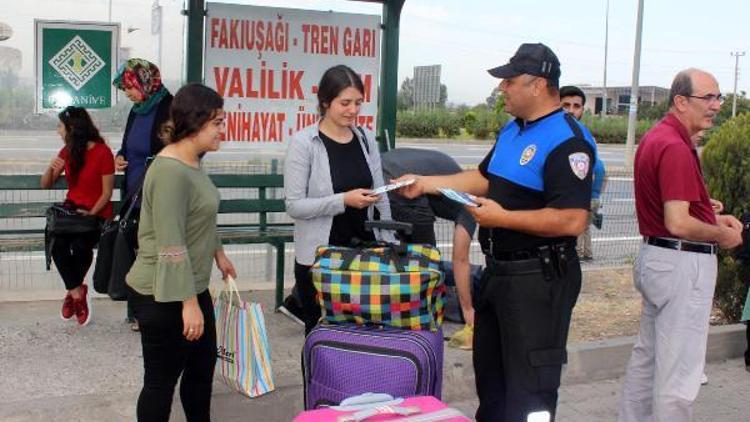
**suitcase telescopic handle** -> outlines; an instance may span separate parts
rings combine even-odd
[[[408,416],[420,413],[420,408],[415,406],[403,407],[386,405],[382,405],[367,409],[361,410],[352,414],[339,417],[337,422],[363,422],[374,416],[387,415]]]
[[[393,230],[403,234],[410,235],[412,234],[413,225],[410,223],[391,220],[367,220],[364,225],[365,230],[372,231],[373,229],[388,230]]]

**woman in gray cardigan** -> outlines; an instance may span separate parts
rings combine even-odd
[[[378,147],[373,136],[355,125],[364,97],[364,86],[359,76],[347,66],[339,65],[327,70],[320,81],[317,94],[321,116],[319,122],[294,134],[287,150],[284,167],[284,181],[287,213],[294,219],[295,263],[295,287],[300,297],[306,334],[316,325],[322,313],[315,299],[315,291],[309,271],[314,261],[316,248],[321,245],[352,246],[356,241],[395,240],[391,232],[369,232],[364,229],[364,222],[369,219],[390,220],[390,208],[386,195],[371,195],[371,190],[384,184]]]

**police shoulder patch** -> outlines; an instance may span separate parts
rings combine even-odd
[[[524,149],[520,158],[519,163],[521,166],[525,165],[532,160],[535,155],[537,148],[535,144],[531,144]]]
[[[590,165],[590,161],[589,156],[585,153],[581,152],[577,152],[569,155],[569,163],[573,173],[577,177],[582,180],[586,177],[589,171]]]

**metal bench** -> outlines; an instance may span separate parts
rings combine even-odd
[[[283,174],[211,174],[210,177],[218,188],[233,188],[257,191],[257,198],[222,199],[219,208],[219,215],[235,214],[245,216],[257,214],[257,222],[233,224],[220,224],[218,228],[219,235],[224,245],[240,244],[269,244],[276,249],[275,302],[276,309],[282,304],[285,267],[285,244],[293,241],[293,222],[269,223],[268,213],[285,213],[284,198],[270,198],[269,190],[283,188]],[[0,252],[33,251],[44,250],[44,227],[26,228],[13,228],[12,224],[0,227]],[[30,200],[0,204],[0,220],[44,218],[51,201]],[[40,188],[40,175],[0,175],[0,191],[47,191]],[[66,190],[67,186],[64,178],[60,178],[51,190]],[[115,186],[121,186],[122,176],[117,174]],[[119,201],[112,201],[116,211],[120,205]]]

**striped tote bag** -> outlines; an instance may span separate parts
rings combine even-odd
[[[252,302],[246,302],[241,299],[235,282],[230,276],[225,285],[225,289],[214,298],[214,309],[216,322],[217,340],[217,361],[216,374],[231,388],[248,397],[256,397],[275,390],[271,365],[270,350],[261,304]]]

